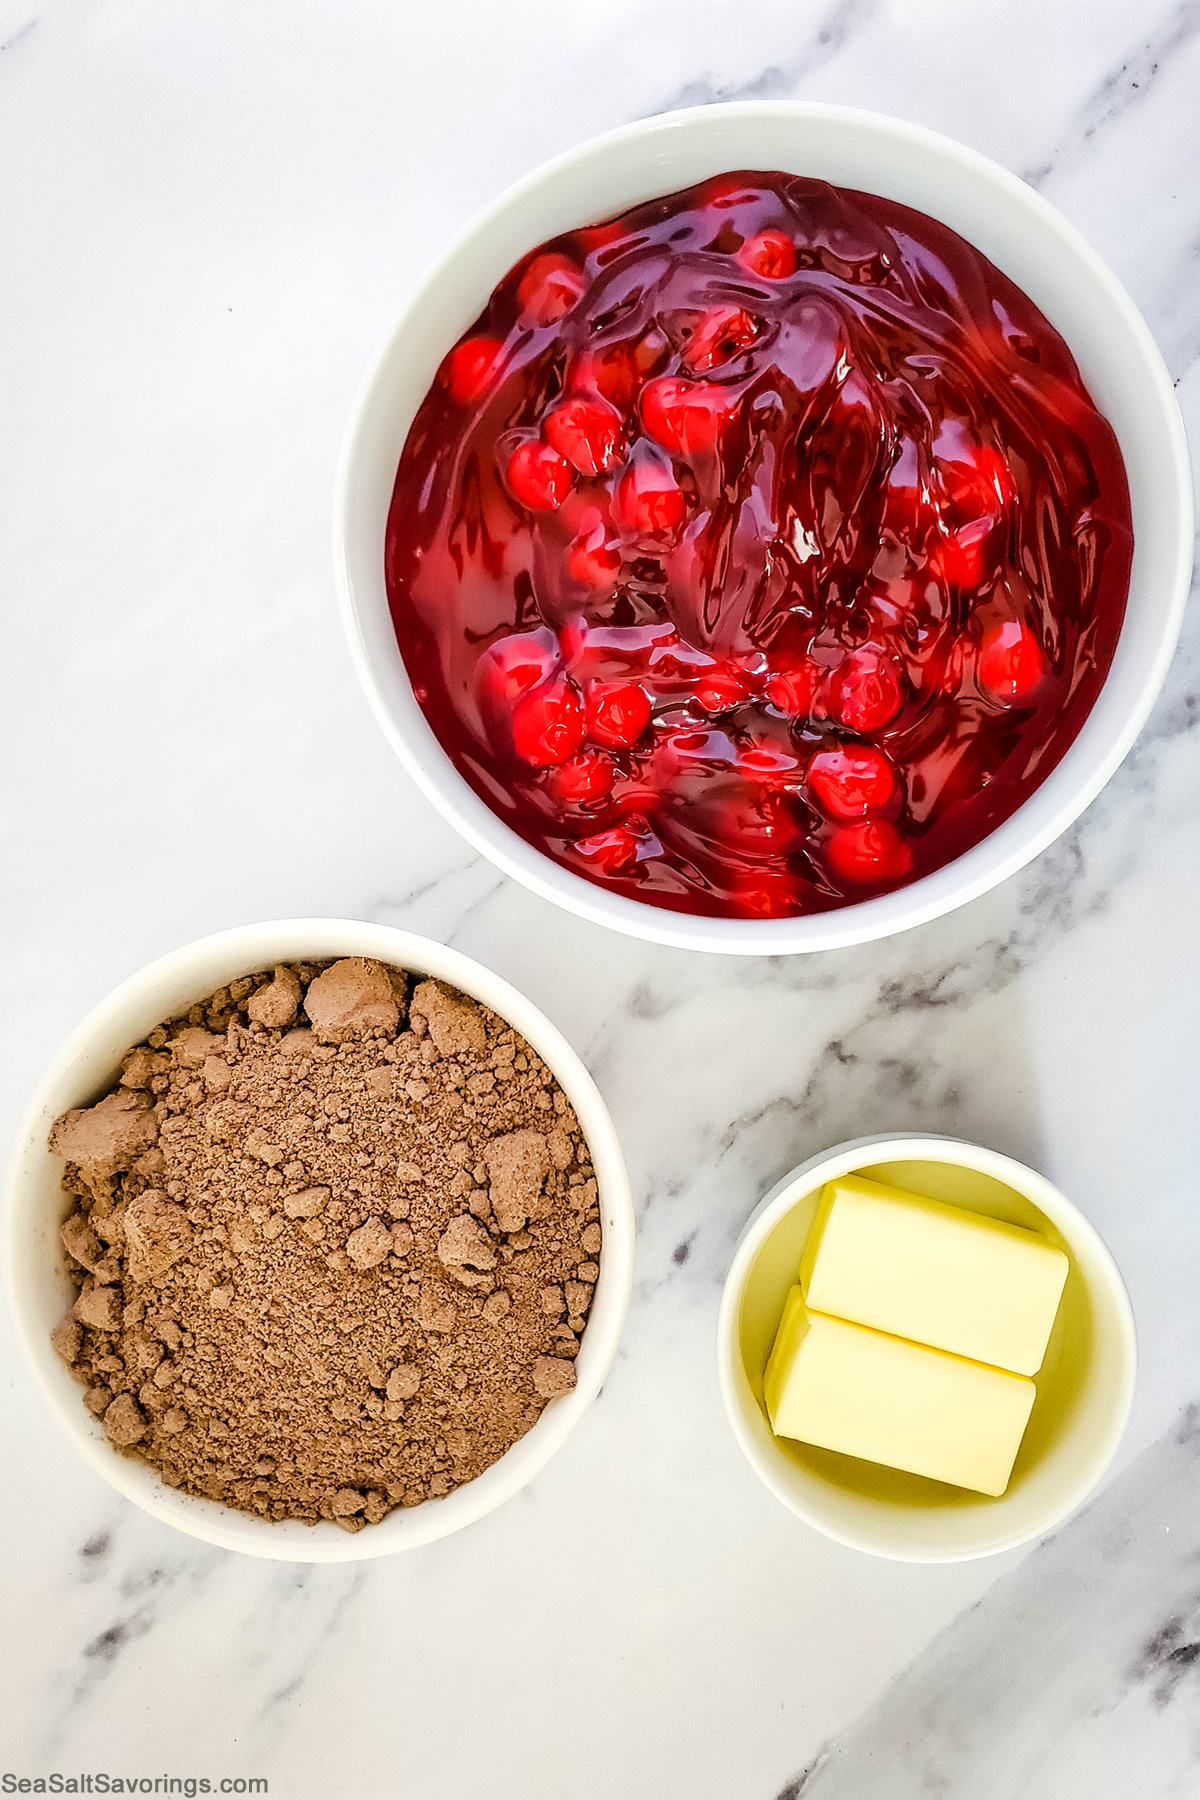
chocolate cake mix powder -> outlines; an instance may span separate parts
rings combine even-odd
[[[76,1204],[61,1234],[81,1291],[53,1336],[114,1446],[154,1464],[167,1484],[274,1519],[332,1520],[350,1531],[449,1491],[485,1470],[534,1424],[547,1400],[568,1390],[598,1271],[601,1231],[597,1187],[586,1143],[565,1093],[527,1043],[501,1019],[453,989],[359,957],[326,964],[301,962],[238,980],[154,1031],[125,1057],[119,1083],[95,1105],[65,1114],[50,1137]]]

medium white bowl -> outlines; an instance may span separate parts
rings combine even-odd
[[[431,1542],[482,1518],[526,1485],[555,1453],[598,1392],[612,1364],[631,1291],[634,1239],[632,1200],[622,1154],[609,1114],[585,1066],[560,1033],[531,1002],[498,976],[455,950],[400,930],[345,920],[294,920],[247,926],[201,939],[156,961],[116,989],[85,1018],[48,1067],[19,1132],[5,1189],[3,1259],[10,1310],[26,1354],[56,1419],[91,1464],[119,1491],[158,1519],[223,1548],[297,1562],[344,1562],[373,1558]],[[102,1427],[84,1408],[81,1389],[50,1345],[49,1334],[75,1297],[58,1233],[71,1204],[60,1185],[64,1165],[46,1147],[51,1125],[65,1110],[94,1102],[118,1076],[122,1055],[156,1026],[235,978],[285,961],[362,955],[445,981],[490,1007],[526,1038],[561,1083],[577,1114],[594,1160],[604,1234],[593,1304],[576,1363],[578,1382],[574,1391],[547,1404],[535,1426],[484,1473],[444,1497],[390,1513],[382,1522],[352,1536],[331,1523],[272,1522],[166,1486],[149,1464],[113,1450]]]
[[[539,169],[500,197],[457,240],[407,301],[356,402],[343,454],[335,499],[335,562],[342,613],[355,664],[377,718],[415,781],[451,823],[500,868],[538,893],[589,919],[646,939],[694,949],[761,954],[827,949],[878,938],[939,916],[992,888],[1047,847],[1094,798],[1130,748],[1161,686],[1181,625],[1193,555],[1192,487],[1185,435],[1168,373],[1145,323],[1116,279],[1079,234],[1039,195],[996,163],[946,138],[900,120],[833,106],[752,102],[666,114],[594,139]],[[898,891],[814,916],[773,920],[712,919],[674,912],[608,892],[553,862],[518,836],[470,788],[442,749],[413,695],[390,619],[384,577],[384,531],[398,463],[413,418],[446,351],[477,317],[498,280],[524,253],[548,238],[730,169],[780,169],[875,193],[937,217],[974,244],[1031,297],[1069,344],[1091,394],[1120,439],[1130,485],[1135,547],[1125,623],[1108,678],[1074,745],[1021,809],[963,857]]]
[[[785,1177],[761,1202],[742,1232],[726,1282],[718,1322],[718,1367],[723,1400],[735,1435],[753,1469],[779,1499],[805,1521],[842,1543],[892,1559],[919,1562],[965,1561],[1015,1547],[1050,1530],[1080,1504],[1100,1479],[1116,1452],[1128,1419],[1135,1384],[1136,1342],[1131,1306],[1115,1262],[1094,1228],[1067,1198],[1034,1170],[983,1147],[934,1135],[860,1137],[812,1159]],[[994,1500],[773,1436],[763,1405],[762,1376],[788,1290],[797,1278],[801,1255],[825,1182],[854,1171],[1043,1232],[1068,1252],[1071,1270],[1037,1385],[1033,1411],[1006,1495]]]

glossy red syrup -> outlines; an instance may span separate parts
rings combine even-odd
[[[1091,403],[1066,345],[1030,301],[963,239],[929,218],[878,198],[778,174],[737,172],[538,247],[500,283],[474,327],[446,358],[403,449],[387,531],[385,572],[398,641],[419,702],[448,755],[491,808],[537,849],[590,880],[651,904],[708,915],[781,916],[825,910],[893,888],[947,864],[1014,812],[1062,757],[1097,698],[1123,619],[1132,547],[1127,481],[1113,432]]]

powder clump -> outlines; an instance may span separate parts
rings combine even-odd
[[[326,1043],[339,1044],[373,1035],[388,1036],[395,1032],[399,1018],[399,1006],[386,969],[379,963],[355,957],[337,962],[316,977],[309,988],[304,1004],[305,1010],[317,1038]]]
[[[539,1209],[544,1183],[552,1165],[546,1138],[537,1130],[527,1128],[493,1139],[484,1153],[484,1163],[490,1179],[489,1193],[493,1213],[504,1231],[513,1232],[522,1229]]]

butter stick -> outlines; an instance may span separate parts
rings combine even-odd
[[[1019,1374],[1034,1375],[1041,1366],[1068,1272],[1067,1254],[1037,1233],[852,1174],[827,1184],[802,1260],[800,1278],[808,1306],[815,1310]]]
[[[775,1434],[996,1497],[1004,1494],[1036,1394],[1031,1380],[810,1311],[797,1284],[790,1290],[764,1379],[764,1399]]]

